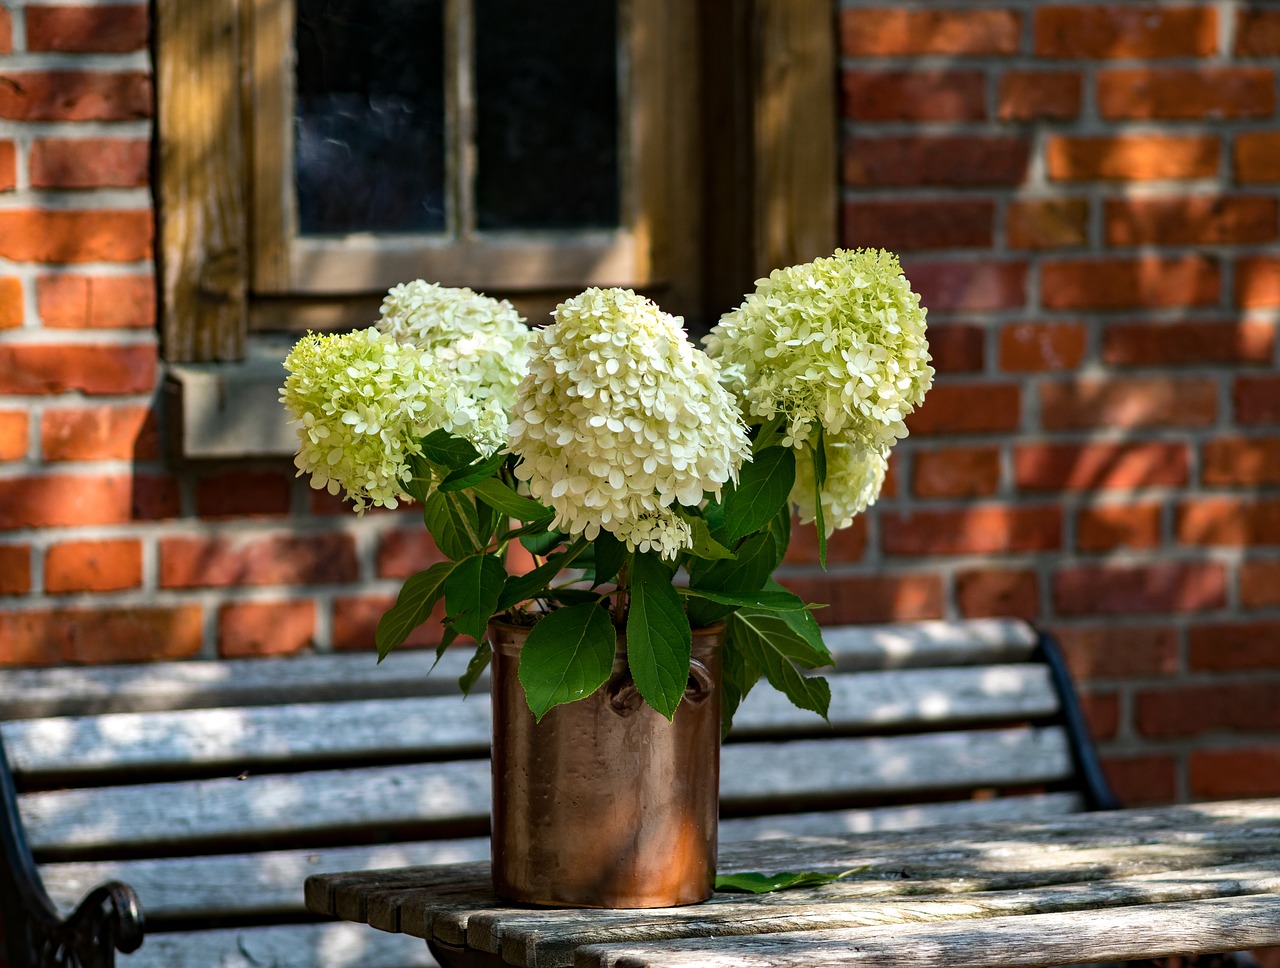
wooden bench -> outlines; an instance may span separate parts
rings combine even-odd
[[[393,968],[431,964],[422,941],[335,922],[316,923],[304,912],[302,883],[311,873],[487,859],[489,704],[481,690],[464,700],[454,688],[464,657],[449,655],[429,678],[432,654],[402,652],[378,666],[369,654],[0,672],[2,810],[22,817],[6,826],[5,853],[32,850],[43,885],[22,885],[23,858],[7,855],[0,899],[37,917],[44,902],[64,916],[96,885],[112,880],[131,885],[146,916],[146,943],[117,963],[158,968],[278,966]],[[836,658],[830,727],[765,687],[752,692],[722,753],[722,842],[800,833],[873,831],[964,820],[1046,817],[1115,804],[1098,769],[1065,669],[1052,643],[1021,621],[985,620],[826,629],[825,637]],[[82,919],[110,922],[120,905],[125,947],[131,945],[128,891],[96,894]],[[7,909],[2,915],[12,968],[26,964],[18,913]]]

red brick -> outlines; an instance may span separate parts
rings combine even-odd
[[[201,648],[203,619],[200,605],[183,605],[174,607],[63,608],[0,612],[0,665],[44,665],[130,662],[186,658],[199,654]]]
[[[12,277],[0,277],[0,330],[16,328],[22,326],[24,319],[23,287],[20,279]]]
[[[1271,57],[1280,55],[1280,10],[1255,8],[1245,8],[1236,10],[1235,39],[1235,55],[1242,57]]]
[[[1114,692],[1101,693],[1083,691],[1078,696],[1089,730],[1090,735],[1096,742],[1114,738],[1118,731],[1120,716],[1119,696]]]
[[[997,117],[1002,121],[1071,120],[1079,115],[1082,97],[1082,75],[1079,71],[1062,72],[1012,70],[1003,73],[999,79]]]
[[[100,262],[132,262],[148,260],[152,257],[152,215],[150,211],[74,210],[0,210],[0,257],[22,262],[65,263]]]
[[[1189,630],[1188,653],[1189,667],[1194,670],[1224,671],[1243,670],[1273,670],[1280,667],[1280,621],[1266,621],[1218,623],[1194,626]]]
[[[353,536],[347,534],[275,535],[248,534],[207,537],[167,537],[160,541],[160,588],[193,588],[299,584],[303,585],[353,583],[360,577]]]
[[[41,442],[44,459],[50,461],[103,460],[153,460],[159,456],[159,442],[156,415],[150,408],[140,406],[46,409],[41,416]]]
[[[850,526],[833,532],[827,539],[827,560],[831,565],[858,562],[864,557],[867,541],[866,517],[858,516]],[[789,565],[804,565],[817,564],[819,560],[817,536],[813,523],[802,524],[793,519],[790,543],[783,562]]]
[[[226,658],[292,654],[308,649],[314,642],[316,631],[316,607],[312,600],[280,602],[240,602],[224,604],[219,608],[217,640],[219,655]]]
[[[81,189],[111,187],[146,187],[149,183],[150,143],[144,139],[94,138],[38,138],[32,143],[29,159],[32,187],[54,189]]]
[[[951,323],[936,324],[931,321],[928,331],[929,348],[933,365],[939,374],[949,374],[983,371],[985,363],[986,330],[983,326]]]
[[[1022,20],[1019,13],[1000,9],[942,10],[911,10],[884,7],[842,10],[840,17],[840,47],[845,56],[989,55],[1012,54],[1018,51]]]
[[[51,474],[37,477],[0,478],[0,530],[28,528],[115,524],[177,517],[180,509],[179,494],[176,482],[169,478],[145,475],[113,474]]]
[[[913,135],[854,137],[847,140],[842,162],[843,182],[853,186],[876,186],[905,187],[927,185],[958,186],[1018,186],[1024,181],[1029,168],[1030,144],[1028,138],[1012,135]]]
[[[914,496],[922,498],[935,498],[989,496],[998,491],[1000,476],[1000,450],[996,447],[954,447],[938,450],[922,450],[914,453]]]
[[[0,412],[0,461],[8,461],[21,460],[29,454],[29,429],[30,417],[26,411],[17,411],[5,410]]]
[[[973,70],[848,70],[842,73],[842,112],[845,117],[859,121],[893,121],[950,122],[983,120],[986,116],[985,77],[983,71]]]
[[[1217,12],[1209,7],[1166,7],[1148,3],[1111,6],[1047,6],[1036,9],[1034,24],[1034,51],[1042,57],[1103,59],[1126,58],[1205,57],[1217,52]]]
[[[31,51],[82,53],[119,53],[146,49],[148,40],[148,17],[146,4],[120,4],[97,6],[30,6],[26,12],[27,49]]]
[[[1239,575],[1241,604],[1246,608],[1265,608],[1280,605],[1280,560],[1248,560],[1241,563]]]
[[[1047,173],[1051,179],[1065,181],[1112,180],[1121,181],[1210,178],[1216,176],[1219,166],[1220,143],[1216,136],[1200,135],[1123,134],[1090,136],[1055,135],[1049,138],[1046,147]]]
[[[32,590],[31,569],[31,548],[26,545],[0,545],[0,595],[26,595]]]
[[[395,602],[394,596],[339,596],[334,601],[332,623],[333,648],[337,651],[372,651],[375,647],[375,634],[379,619]],[[442,600],[435,607],[427,620],[410,633],[406,641],[400,648],[435,647],[442,639],[442,621],[446,614]]]
[[[1177,635],[1172,628],[1145,626],[1120,626],[1109,624],[1099,627],[1059,627],[1053,631],[1073,676],[1080,680],[1164,676],[1176,675],[1179,671]]]
[[[1035,200],[1030,199],[1011,201],[1006,212],[1005,229],[1007,245],[1017,249],[1041,249],[1082,246],[1088,243],[1089,204],[1086,199],[1057,199]]]
[[[1212,322],[1112,323],[1104,331],[1102,346],[1102,362],[1112,366],[1201,366],[1215,364],[1268,366],[1273,358],[1276,339],[1275,326],[1272,322],[1230,320]]]
[[[0,54],[7,54],[12,52],[12,25],[11,14],[7,8],[0,8]]]
[[[1280,131],[1249,131],[1238,133],[1235,140],[1234,161],[1234,176],[1239,183],[1272,183],[1280,181]]]
[[[983,568],[963,570],[955,575],[955,598],[960,614],[966,618],[985,617],[1019,617],[1031,620],[1037,617],[1039,612],[1039,584],[1035,572],[1027,570]]]
[[[1100,71],[1096,79],[1096,96],[1099,112],[1103,118],[1110,120],[1178,119],[1182,120],[1205,119],[1217,121],[1236,118],[1265,118],[1273,115],[1276,107],[1274,71],[1261,68],[1229,67],[1217,68],[1152,69],[1146,68]]]
[[[1268,256],[1241,257],[1236,264],[1236,306],[1243,308],[1280,308],[1280,257]]]
[[[1076,369],[1083,361],[1086,347],[1087,331],[1085,325],[1080,323],[1015,323],[1000,330],[999,363],[1002,370],[1010,372],[1038,372]]]
[[[1018,445],[1014,450],[1014,477],[1017,488],[1028,490],[1130,490],[1150,487],[1177,486],[1187,483],[1189,476],[1189,458],[1187,444],[1180,442],[1098,442],[1083,443],[1034,443]]]
[[[1016,430],[1020,422],[1020,388],[1013,384],[952,384],[936,384],[929,392],[922,407],[906,417],[906,423],[912,435],[937,435],[941,434],[1006,432]]]
[[[1041,268],[1042,304],[1048,309],[1117,309],[1151,307],[1211,306],[1218,302],[1221,290],[1220,268],[1216,261],[1199,255],[1184,256],[1086,259],[1042,264]]]
[[[842,239],[846,246],[884,248],[897,251],[963,248],[989,248],[993,244],[995,204],[989,200],[936,198],[930,199],[857,201],[846,203],[842,209]]]
[[[13,141],[0,141],[0,191],[12,191],[16,186],[16,147]]]
[[[1125,615],[1149,613],[1187,613],[1221,608],[1226,606],[1226,573],[1223,565],[1207,562],[1168,562],[1136,565],[1071,565],[1055,573],[1052,580],[1054,606],[1060,615]]]
[[[44,570],[46,591],[53,593],[95,592],[115,591],[140,587],[142,582],[142,549],[139,541],[132,539],[72,541],[54,545],[46,552]]]
[[[1238,749],[1191,750],[1188,760],[1188,774],[1191,794],[1196,797],[1215,798],[1236,798],[1280,795],[1280,745]]]
[[[1097,505],[1080,508],[1077,517],[1077,548],[1086,553],[1108,552],[1122,548],[1147,549],[1158,547],[1162,541],[1162,507],[1158,504]]]
[[[155,280],[149,275],[111,276],[92,276],[66,274],[41,276],[37,281],[37,302],[42,323],[47,328],[72,329],[145,329],[154,327],[156,322],[156,303]]]
[[[1047,430],[1064,430],[1211,426],[1217,417],[1217,382],[1211,378],[1171,377],[1089,378],[1045,381],[1040,386],[1042,427]]]
[[[422,526],[410,530],[395,530],[386,532],[380,539],[377,553],[376,570],[378,577],[404,579],[436,563],[447,560],[446,556],[438,550],[430,535]]]
[[[197,483],[195,496],[196,512],[202,518],[269,516],[289,514],[293,475],[284,472],[227,470],[201,478]]]
[[[875,622],[914,621],[941,618],[943,614],[943,589],[940,577],[933,574],[881,574],[874,576],[831,576],[813,577],[778,575],[779,582],[807,601],[829,603],[829,607],[817,610],[814,614],[820,625],[857,624]]]
[[[73,344],[48,345],[9,344],[0,346],[0,394],[53,394],[78,391],[91,395],[110,395],[148,392],[156,385],[157,351],[155,345],[95,345]]]
[[[1053,550],[1062,547],[1062,513],[1059,508],[1044,506],[974,506],[953,510],[919,510],[880,513],[881,539],[885,553],[893,555],[1001,554]]]
[[[23,121],[118,121],[150,118],[152,114],[152,94],[151,77],[147,71],[5,71],[0,74],[0,118]]]
[[[1202,447],[1201,483],[1211,486],[1255,487],[1262,485],[1280,485],[1280,438],[1217,437],[1204,443]]]
[[[1162,739],[1188,737],[1216,731],[1249,732],[1280,728],[1280,682],[1254,682],[1245,683],[1199,684],[1164,688],[1159,691],[1142,691],[1136,696],[1135,719],[1139,731],[1143,736]]]
[[[1172,802],[1177,794],[1177,762],[1171,754],[1143,754],[1122,756],[1108,755],[1102,757],[1103,770],[1114,792],[1121,803],[1131,807]]]
[[[1263,376],[1237,378],[1233,388],[1233,404],[1237,423],[1247,425],[1280,423],[1280,376],[1269,375]]]
[[[1177,539],[1184,544],[1208,546],[1235,546],[1280,544],[1280,499],[1204,498],[1183,503],[1178,509],[1177,526]]]
[[[1275,198],[1259,196],[1196,196],[1180,197],[1113,199],[1107,201],[1105,209],[1106,244],[1114,246],[1147,245],[1227,245],[1269,242],[1276,239],[1280,226],[1280,206]]]
[[[1027,265],[1022,262],[938,262],[913,259],[906,262],[904,269],[913,286],[922,298],[922,303],[934,314],[958,312],[982,312],[1001,309],[1017,309],[1025,306],[1027,293]]]

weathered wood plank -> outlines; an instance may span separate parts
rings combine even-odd
[[[1280,944],[1280,895],[1221,898],[1190,903],[1146,904],[1101,911],[1041,914],[946,923],[897,925],[890,928],[859,928],[758,935],[731,939],[691,939],[652,945],[589,946],[578,950],[574,963],[581,968],[796,968],[874,965],[878,968],[978,968],[983,965],[1016,968],[1211,953]]]
[[[433,756],[487,755],[490,738],[490,707],[487,693],[465,697],[459,695],[131,713],[21,720],[0,725],[11,765],[17,774],[69,774],[122,768],[187,769],[195,766],[268,764],[392,754]],[[1000,666],[833,675],[830,729],[859,732],[957,723],[1015,721],[1048,716],[1058,709],[1057,697],[1043,666]],[[828,732],[828,726],[813,714],[795,708],[781,693],[760,687],[749,696],[738,715],[732,741],[755,736]]]
[[[121,968],[324,968],[432,968],[437,964],[421,940],[374,931],[365,926],[346,923],[329,923],[222,929],[168,934],[160,933],[148,934],[141,948],[132,955],[117,955],[116,964]]]
[[[824,629],[824,640],[834,657],[836,668],[851,671],[934,666],[971,665],[1025,661],[1034,653],[1037,643],[1035,630],[1025,622],[1012,619],[974,619],[962,621],[928,621],[883,625],[841,626]]]

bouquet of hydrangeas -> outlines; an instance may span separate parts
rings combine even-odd
[[[830,662],[810,606],[771,579],[788,546],[793,504],[816,528],[824,566],[826,537],[877,499],[890,446],[906,434],[903,420],[921,401],[932,380],[923,309],[890,252],[838,250],[828,258],[774,272],[710,332],[701,351],[688,340],[679,320],[628,289],[589,289],[557,307],[551,324],[530,331],[508,303],[419,281],[390,290],[377,327],[342,335],[307,335],[290,353],[282,399],[297,422],[299,473],[310,473],[312,486],[352,499],[357,512],[410,499],[423,503],[425,524],[446,559],[409,578],[376,629],[379,658],[404,641],[443,597],[446,614],[441,652],[462,634],[480,643],[461,685],[468,689],[489,662],[486,628],[493,615],[530,627],[518,674],[534,716],[594,693],[610,676],[618,634],[625,633],[628,665],[643,699],[668,718],[672,717],[688,682],[692,628],[726,622],[723,716],[726,729],[739,702],[762,676],[800,706],[825,715],[830,694],[824,679],[801,672]],[[506,549],[519,540],[536,558],[526,574],[507,574]]]

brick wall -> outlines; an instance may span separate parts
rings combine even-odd
[[[1129,803],[1280,791],[1280,378],[1274,370],[1280,289],[1280,140],[1275,73],[1280,64],[1280,7],[1229,2],[1092,4],[920,2],[886,5],[840,0],[844,243],[895,247],[928,305],[939,380],[896,457],[883,503],[832,542],[830,571],[820,572],[812,534],[798,533],[785,572],[788,583],[830,606],[820,616],[830,622],[1015,614],[1040,620],[1061,634],[1120,793]],[[400,580],[433,557],[415,511],[372,514],[362,521],[295,478],[287,461],[175,467],[165,459],[159,415],[149,163],[152,104],[145,4],[0,2],[0,664],[53,664],[364,648]]]

